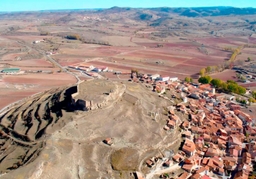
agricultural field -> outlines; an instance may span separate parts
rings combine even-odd
[[[56,86],[73,84],[81,80],[91,79],[91,77],[73,69],[69,69],[68,66],[81,66],[108,67],[110,72],[101,75],[109,79],[127,80],[130,75],[113,75],[114,71],[129,73],[131,69],[136,69],[141,73],[154,74],[158,73],[163,76],[177,77],[181,79],[190,76],[197,80],[200,69],[210,66],[220,66],[228,61],[233,52],[224,49],[234,49],[242,45],[247,45],[236,58],[234,63],[240,65],[248,65],[244,62],[247,58],[256,59],[256,38],[253,31],[254,26],[249,23],[254,20],[254,15],[237,16],[237,19],[231,16],[215,17],[194,17],[178,16],[172,11],[169,15],[161,11],[159,15],[156,10],[148,11],[132,9],[128,11],[116,8],[104,11],[94,12],[80,11],[71,13],[67,11],[46,13],[17,13],[12,16],[5,14],[0,17],[0,70],[7,68],[19,68],[22,73],[13,75],[1,74],[1,99],[9,98],[1,102],[1,108],[11,102]],[[213,72],[212,76],[223,80],[234,79],[235,72],[230,70],[219,72]],[[145,20],[140,18],[148,13],[154,18]],[[68,40],[68,36],[77,38]],[[254,87],[253,83],[249,87]],[[10,98],[6,97],[12,95]]]

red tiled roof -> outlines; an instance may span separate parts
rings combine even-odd
[[[180,119],[179,118],[177,115],[171,115],[170,117],[171,119],[176,121]]]
[[[201,179],[201,175],[197,173],[196,173],[190,177],[192,178],[190,179]]]
[[[209,158],[203,158],[202,163],[203,165],[207,165],[209,161]]]
[[[188,179],[186,178],[190,175],[189,174],[188,172],[184,172],[180,177],[177,178],[180,179]]]
[[[189,172],[191,171],[194,165],[192,164],[185,164],[182,166],[182,170],[183,169]]]
[[[204,167],[201,167],[200,169],[195,172],[197,173],[200,174],[198,173],[202,173],[209,170],[207,169],[209,168]]]
[[[174,161],[179,162],[181,159],[182,161],[184,157],[177,153],[177,154],[172,157]]]
[[[209,176],[205,175],[204,176],[203,175],[201,179],[211,179]]]
[[[241,146],[242,146],[242,142],[236,137],[234,135],[230,135],[229,140],[235,144]]]
[[[211,90],[212,88],[210,84],[202,84],[204,85],[200,85],[199,88],[202,90]]]
[[[230,156],[238,157],[238,150],[234,149],[229,149],[229,152]]]
[[[175,121],[171,120],[169,120],[167,126],[171,127],[175,126]]]
[[[190,140],[186,139],[184,144],[182,148],[182,150],[184,150],[186,152],[194,152],[196,147],[195,146],[194,142]]]

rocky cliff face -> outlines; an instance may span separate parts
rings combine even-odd
[[[179,146],[178,133],[167,133],[162,129],[166,122],[167,116],[162,115],[163,109],[173,104],[169,101],[161,98],[141,84],[125,82],[123,83],[104,80],[93,80],[79,84],[78,88],[78,93],[76,93],[76,87],[55,89],[47,92],[28,101],[14,108],[1,117],[1,147],[0,156],[1,163],[0,168],[3,175],[0,175],[0,179],[8,179],[12,178],[27,179],[35,179],[70,178],[74,179],[107,178],[134,178],[130,173],[144,170],[145,159],[157,153],[172,149]],[[77,109],[82,109],[87,101],[93,101],[92,105],[85,111],[77,111]],[[107,145],[102,141],[107,138],[111,139],[111,145]],[[151,113],[158,113],[157,120],[152,118]]]

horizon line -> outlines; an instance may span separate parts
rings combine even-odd
[[[183,8],[215,8],[219,7],[234,8],[245,9],[249,8],[256,9],[256,7],[244,7],[226,6],[207,6],[189,7],[173,7],[167,6],[149,7],[139,7],[119,6],[111,6],[113,7],[105,8],[82,8],[64,9],[66,8],[60,9],[51,9],[33,10],[23,10],[15,11],[17,10],[9,11],[0,11],[0,13],[13,13],[30,12],[34,12],[51,11],[60,11],[77,10],[104,10],[114,8],[123,8],[140,9],[145,9],[162,8],[168,8],[172,9]]]

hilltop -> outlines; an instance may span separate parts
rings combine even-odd
[[[94,80],[81,83],[77,86],[60,88],[51,90],[33,98],[23,104],[18,105],[1,117],[1,173],[8,172],[0,178],[33,178],[63,178],[63,176],[70,178],[80,177],[81,178],[89,178],[106,177],[119,178],[120,174],[125,178],[129,178],[130,172],[142,169],[142,165],[147,157],[154,155],[169,149],[175,150],[180,142],[174,136],[177,131],[166,133],[162,128],[167,118],[165,115],[168,106],[172,106],[175,103],[159,97],[144,85],[136,83],[121,82],[113,82],[105,80]],[[111,147],[101,142],[107,138],[112,138],[113,144]]]

